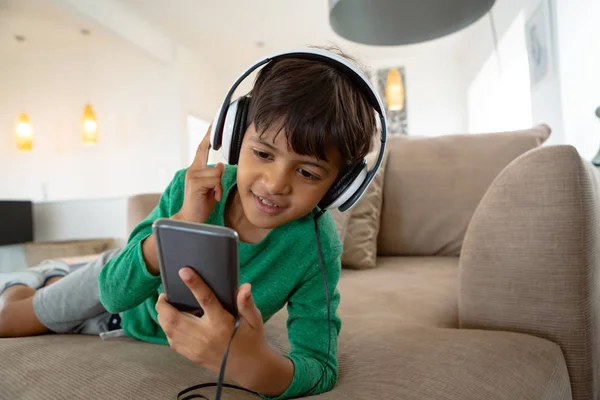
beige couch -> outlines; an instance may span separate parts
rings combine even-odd
[[[550,133],[546,126],[525,131],[478,135],[457,135],[432,138],[392,137],[389,141],[389,158],[368,196],[348,215],[335,215],[346,248],[340,288],[342,299],[339,311],[343,321],[339,350],[340,376],[335,390],[317,397],[324,399],[544,399],[599,399],[598,304],[599,225],[598,172],[570,146],[540,146]],[[191,384],[215,381],[216,377],[165,347],[123,339],[105,341],[89,336],[54,335],[34,338],[0,340],[0,399],[169,399]],[[267,324],[269,339],[281,352],[287,349],[284,309]],[[157,195],[142,195],[131,198],[130,227],[143,218],[156,203]],[[224,399],[250,399],[254,396],[225,390]],[[204,392],[211,399],[214,395],[213,388]]]

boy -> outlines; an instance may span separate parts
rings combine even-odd
[[[336,383],[338,370],[336,355],[341,322],[336,312],[340,299],[336,286],[340,276],[342,247],[330,214],[326,212],[318,222],[331,311],[331,356],[328,352],[328,317],[324,289],[314,237],[312,212],[342,172],[367,154],[376,128],[374,113],[367,100],[342,72],[322,62],[303,59],[283,59],[266,65],[259,73],[252,90],[248,121],[237,165],[207,166],[209,145],[207,133],[191,166],[178,172],[163,194],[157,207],[131,232],[126,248],[105,253],[98,259],[71,273],[59,263],[51,262],[22,272],[0,275],[0,336],[22,336],[53,332],[101,333],[122,327],[127,336],[154,343],[169,344],[177,353],[217,373],[234,325],[234,318],[224,310],[209,289],[191,269],[183,268],[180,274],[206,313],[200,318],[177,311],[164,300],[151,225],[158,217],[228,226],[239,233],[240,287],[237,300],[241,323],[232,342],[227,364],[227,377],[241,385],[266,397],[287,398],[330,391]],[[289,316],[287,323],[291,352],[282,356],[266,343],[263,324],[286,304]]]

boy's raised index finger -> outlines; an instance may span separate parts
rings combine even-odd
[[[196,152],[192,165],[198,167],[203,167],[207,166],[208,162],[210,146],[210,139],[212,127],[212,122],[208,129],[206,133],[199,145]]]

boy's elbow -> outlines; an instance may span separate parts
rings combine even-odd
[[[334,389],[337,383],[338,379],[338,370],[330,365],[326,364],[322,364],[324,368],[322,371],[324,371],[323,375],[320,379],[319,384],[315,388],[311,395],[316,395],[326,393]]]
[[[111,296],[108,296],[103,293],[105,293],[100,287],[99,292],[99,298],[100,302],[106,311],[112,314],[116,314],[120,313],[124,311],[116,301],[114,301],[115,298]]]
[[[329,373],[327,374],[329,375],[323,388],[323,392],[328,392],[334,389],[337,383],[338,379],[338,370],[327,366],[326,368]]]

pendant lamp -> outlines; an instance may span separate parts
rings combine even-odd
[[[98,139],[98,125],[95,113],[90,103],[86,103],[84,107],[82,116],[80,129],[82,141],[86,145],[93,145],[97,143]],[[88,77],[92,75],[89,69],[90,63],[90,54],[92,45],[88,38],[91,33],[89,29],[84,28],[80,30],[80,32],[87,42],[83,52],[85,54],[87,67],[86,74]],[[90,92],[90,83],[89,79],[86,83],[87,87],[87,95],[88,99],[91,97]]]
[[[489,11],[496,1],[494,0],[329,0],[329,21],[332,28],[337,34],[348,40],[363,44],[381,46],[392,46],[412,44],[431,40],[445,36],[458,31],[474,23]]]

